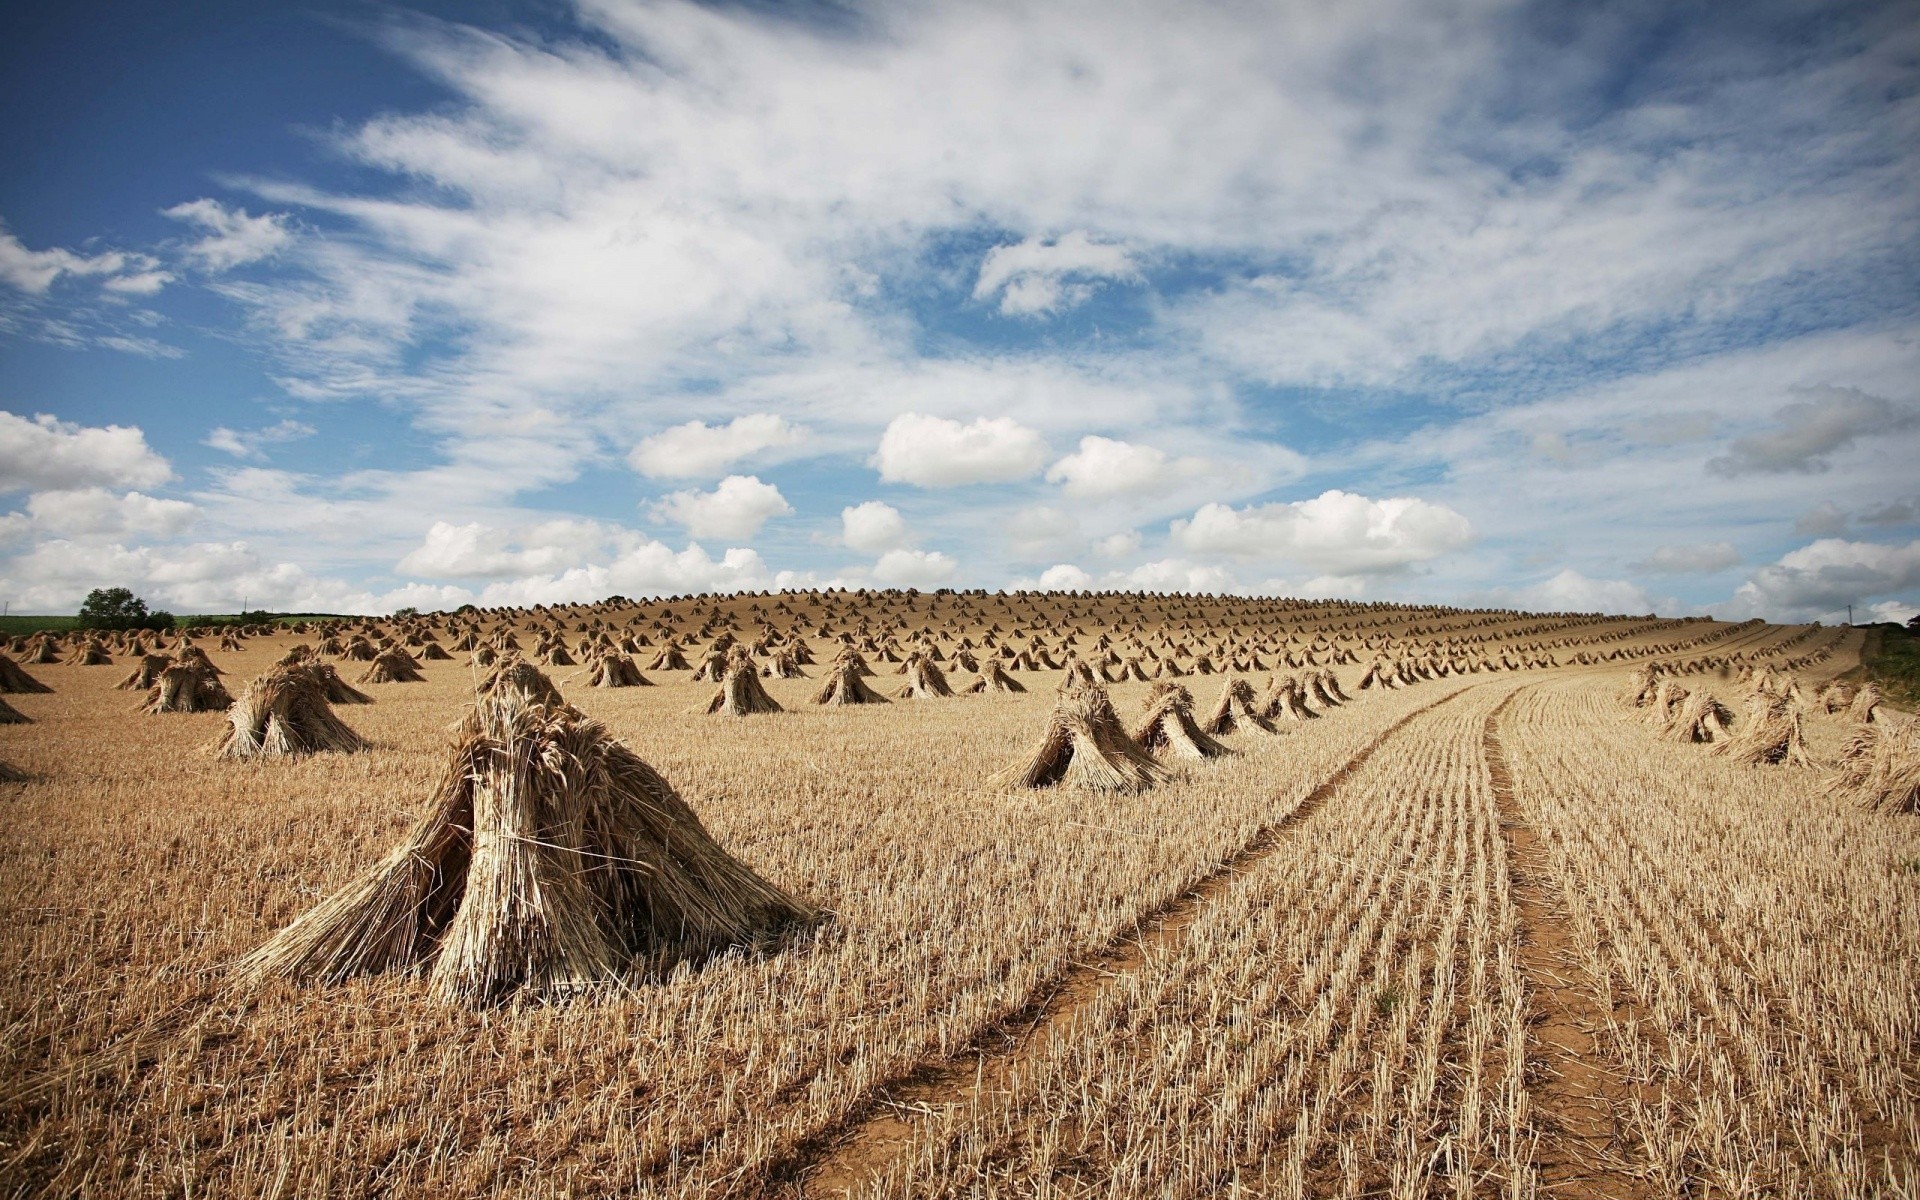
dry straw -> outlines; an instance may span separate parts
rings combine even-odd
[[[925,699],[950,697],[954,694],[944,674],[929,655],[916,650],[906,660],[902,672],[906,677],[905,684],[894,693],[901,699]]]
[[[1099,791],[1138,791],[1169,778],[1168,772],[1126,732],[1103,685],[1076,683],[1071,680],[1062,688],[1042,740],[1026,760],[996,777],[996,781],[1027,789],[1061,785]]]
[[[826,683],[812,700],[817,705],[834,706],[888,703],[887,698],[867,684],[855,664],[851,661],[839,660],[832,666]]]
[[[742,649],[733,653],[721,677],[721,687],[704,708],[705,713],[739,716],[783,712],[782,706],[768,694],[761,682],[753,661]]]
[[[1843,751],[1837,783],[1841,791],[1866,810],[1883,813],[1920,814],[1920,720],[1909,719],[1861,724],[1852,736]]]
[[[1193,696],[1184,686],[1168,681],[1156,685],[1147,700],[1144,717],[1133,738],[1145,749],[1162,757],[1205,759],[1228,755],[1231,751],[1200,728],[1192,713]]]
[[[154,681],[141,710],[148,713],[192,713],[223,710],[232,705],[234,701],[218,678],[198,662],[185,662],[167,666]]]
[[[1202,726],[1207,733],[1215,735],[1228,735],[1248,729],[1259,729],[1266,732],[1274,732],[1274,727],[1256,711],[1254,694],[1251,685],[1243,679],[1229,679],[1223,682],[1222,690],[1208,718]]]
[[[319,664],[276,666],[251,683],[229,710],[229,723],[214,751],[222,757],[241,759],[296,757],[325,751],[350,752],[367,749],[367,743],[333,713],[323,673],[332,669]]]
[[[425,813],[402,844],[371,871],[309,912],[237,965],[240,979],[256,982],[274,978],[328,982],[389,971],[425,971],[432,996],[445,1002],[484,1007],[522,993],[548,997],[600,985],[637,982],[731,947],[764,945],[783,929],[818,919],[819,911],[767,882],[718,845],[670,783],[601,725],[558,699],[550,683],[529,668],[489,679],[459,727],[454,747]]]
[[[371,684],[392,683],[425,682],[425,678],[415,660],[404,649],[393,647],[377,654],[368,669],[359,677],[358,682]]]
[[[53,689],[35,678],[10,657],[0,654],[0,694],[18,694],[51,693]]]
[[[978,677],[966,686],[965,691],[970,694],[1011,694],[1026,693],[1026,687],[1007,673],[998,660],[991,660],[980,672]]]

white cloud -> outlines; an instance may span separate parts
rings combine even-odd
[[[1122,495],[1164,492],[1181,481],[1205,474],[1208,464],[1200,458],[1171,459],[1158,448],[1097,436],[1082,437],[1077,451],[1057,461],[1045,474],[1048,481],[1060,484],[1067,495],[1090,499],[1102,499]]]
[[[516,530],[475,523],[457,524],[436,520],[419,546],[400,560],[394,569],[401,574],[431,578],[486,578],[497,579],[563,571],[604,553],[609,541],[609,531],[595,522],[556,520]]]
[[[1092,295],[1092,285],[1074,280],[1135,280],[1141,275],[1129,251],[1120,244],[1095,241],[1086,231],[1073,231],[1051,241],[1032,236],[1019,243],[993,247],[985,256],[973,292],[974,300],[987,300],[999,293],[999,309],[1003,315],[1037,316],[1077,306]]]
[[[199,509],[189,502],[151,497],[135,490],[120,496],[101,487],[39,492],[29,496],[22,533],[63,537],[104,537],[148,536],[170,538],[185,532],[199,516]]]
[[[10,231],[0,226],[0,281],[31,295],[43,295],[62,277],[109,277],[107,283],[135,293],[156,289],[167,281],[167,276],[155,270],[156,264],[148,256],[111,251],[88,255],[57,247],[44,250],[30,250]]]
[[[1142,544],[1141,535],[1136,531],[1128,530],[1099,539],[1093,545],[1094,554],[1107,558],[1122,558],[1127,557],[1139,551]]]
[[[906,523],[897,509],[880,501],[868,501],[842,509],[842,541],[848,548],[867,553],[876,553],[905,547],[911,539]]]
[[[1468,545],[1475,535],[1466,517],[1444,505],[1409,497],[1374,499],[1334,489],[1310,500],[1237,509],[1217,503],[1202,506],[1191,519],[1171,523],[1175,542],[1196,553],[1249,559],[1290,560],[1326,574],[1354,575],[1393,572]]]
[[[717,560],[695,543],[678,552],[656,540],[635,540],[609,562],[576,567],[556,574],[526,577],[490,584],[479,594],[478,602],[484,605],[522,605],[597,601],[615,593],[634,597],[658,595],[770,589],[787,586],[794,582],[787,573],[772,573],[758,553],[748,548],[729,548]]]
[[[694,537],[750,538],[771,518],[790,514],[794,511],[776,487],[753,476],[730,475],[719,482],[712,492],[684,491],[668,494],[652,505],[655,515],[679,523]]]
[[[1851,605],[1864,609],[1870,600],[1893,593],[1920,591],[1920,538],[1902,545],[1823,538],[1783,555],[1777,562],[1759,568],[1748,581],[1738,588],[1730,604],[1735,612],[1783,622],[1827,618]],[[1896,598],[1911,602],[1911,595]]]
[[[1078,591],[1092,589],[1095,585],[1095,580],[1088,572],[1073,564],[1056,564],[1043,571],[1037,579],[1037,589],[1051,591]]]
[[[740,416],[723,425],[708,425],[699,421],[690,421],[646,438],[629,455],[629,463],[644,476],[676,478],[714,476],[731,465],[775,449],[798,445],[806,439],[807,431],[772,413],[757,413]]]
[[[223,426],[215,427],[204,441],[204,445],[239,458],[262,459],[266,457],[263,448],[269,445],[285,443],[312,436],[317,432],[311,425],[289,418],[270,426],[254,430],[236,430]]]
[[[1729,541],[1697,544],[1659,546],[1645,559],[1629,564],[1632,569],[1652,574],[1668,574],[1713,573],[1738,564],[1743,560],[1740,553]]]
[[[1236,591],[1237,583],[1229,572],[1218,566],[1198,564],[1175,558],[1170,558],[1147,563],[1126,572],[1108,576],[1110,581],[1141,590],[1199,593]]]
[[[1911,603],[1900,601],[1882,601],[1869,606],[1865,617],[1871,621],[1905,624],[1920,615],[1920,608]]]
[[[186,253],[208,272],[218,273],[265,259],[285,248],[294,238],[285,215],[269,213],[254,217],[241,208],[230,208],[211,198],[203,198],[164,209],[162,215],[206,230],[206,235],[186,248]]]
[[[1514,597],[1517,606],[1529,611],[1544,612],[1599,612],[1613,614],[1642,614],[1654,611],[1655,605],[1642,588],[1628,581],[1595,579],[1568,568],[1546,580],[1518,590]]]
[[[24,490],[70,490],[95,486],[114,488],[151,487],[173,477],[168,462],[150,449],[140,428],[111,425],[96,428],[65,422],[44,413],[29,419],[0,410],[0,493]]]
[[[910,413],[894,418],[884,432],[872,463],[884,481],[934,488],[976,483],[1006,483],[1030,478],[1043,467],[1048,448],[1039,433],[1006,417],[978,418],[969,424],[934,416]]]
[[[1775,430],[1740,437],[1730,444],[1728,453],[1707,461],[1709,471],[1728,477],[1752,473],[1811,473],[1829,470],[1833,454],[1846,450],[1858,439],[1902,431],[1920,425],[1920,409],[1848,387],[1825,386],[1803,389],[1811,398],[1784,406],[1775,415]]]
[[[954,577],[958,563],[949,555],[936,551],[925,551],[906,549],[895,549],[882,554],[872,569],[873,578],[882,585],[902,587],[932,587],[944,584]]]

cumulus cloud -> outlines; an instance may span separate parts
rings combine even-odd
[[[92,427],[62,421],[43,413],[30,419],[0,410],[0,493],[24,490],[72,490],[90,487],[125,488],[149,487],[164,483],[173,475],[168,462],[149,447],[140,428],[115,425]]]
[[[906,549],[895,549],[882,554],[872,569],[873,578],[883,585],[899,587],[932,587],[942,585],[953,578],[958,568],[956,560],[943,552]]]
[[[1096,555],[1107,558],[1125,558],[1139,551],[1142,544],[1142,537],[1137,531],[1129,530],[1103,537],[1094,543],[1093,550]]]
[[[474,523],[434,522],[420,545],[399,560],[395,568],[400,574],[428,578],[496,579],[564,571],[602,552],[608,541],[608,531],[596,523],[562,519],[515,530]]]
[[[1197,593],[1235,591],[1236,582],[1230,573],[1220,566],[1194,563],[1176,558],[1168,558],[1144,564],[1129,571],[1109,576],[1111,580],[1127,587],[1143,590]]]
[[[979,418],[967,424],[935,416],[910,413],[894,418],[887,427],[871,462],[885,482],[906,483],[925,488],[951,487],[967,484],[1013,482],[1033,477],[1044,465],[1048,447],[1039,433],[1007,417]]]
[[[867,501],[842,509],[842,543],[851,549],[876,554],[906,546],[911,539],[906,523],[897,509],[880,501]]]
[[[1208,463],[1198,458],[1171,459],[1158,448],[1097,436],[1082,437],[1077,451],[1057,461],[1045,474],[1048,481],[1060,484],[1064,492],[1077,498],[1095,499],[1163,492],[1180,482],[1206,473]]]
[[[642,440],[629,455],[629,464],[643,475],[661,478],[703,477],[715,475],[734,464],[775,449],[798,445],[806,439],[808,431],[772,413],[746,414],[722,425],[709,425],[699,421],[689,421]]]
[[[1743,560],[1737,549],[1729,542],[1714,542],[1701,544],[1659,546],[1645,559],[1629,564],[1633,570],[1654,574],[1712,573],[1738,564]]]
[[[1810,398],[1784,406],[1774,414],[1774,429],[1734,439],[1726,454],[1710,459],[1706,465],[1711,472],[1728,478],[1748,474],[1815,473],[1830,469],[1832,456],[1850,447],[1859,439],[1906,430],[1920,424],[1920,410],[1852,387],[1803,388]]]
[[[169,278],[151,257],[117,251],[83,254],[59,247],[42,250],[30,250],[13,234],[0,225],[0,281],[22,292],[32,295],[44,295],[63,277],[105,277],[106,287],[135,294],[148,294],[159,289]]]
[[[788,572],[773,573],[758,553],[750,548],[729,548],[717,559],[695,543],[678,552],[657,540],[637,539],[607,562],[588,564],[557,573],[491,583],[477,595],[477,602],[487,606],[590,602],[615,594],[635,597],[706,592],[732,592],[792,586],[797,582]]]
[[[1518,590],[1514,597],[1518,606],[1531,611],[1552,612],[1597,612],[1620,615],[1648,613],[1654,611],[1654,603],[1640,586],[1624,580],[1593,579],[1568,567],[1546,580]]]
[[[1141,275],[1130,252],[1121,244],[1096,241],[1086,231],[1073,231],[1051,241],[1032,236],[1018,243],[993,247],[984,257],[972,296],[982,302],[999,295],[999,310],[1003,315],[1038,316],[1075,307],[1090,297],[1095,287],[1089,280],[1137,280]]]
[[[1472,541],[1475,533],[1467,518],[1447,506],[1410,497],[1375,499],[1334,489],[1313,499],[1236,509],[1216,502],[1201,507],[1190,520],[1177,520],[1170,527],[1175,542],[1192,552],[1245,559],[1294,561],[1325,574],[1357,575],[1395,572],[1463,547]]]
[[[163,215],[202,229],[206,234],[186,248],[186,254],[209,272],[218,273],[270,257],[288,245],[294,237],[284,214],[249,215],[243,208],[231,208],[211,198],[201,198],[164,209]]]
[[[1783,555],[1777,562],[1758,568],[1749,580],[1738,588],[1731,602],[1735,612],[1784,622],[1816,619],[1838,613],[1850,604],[1864,609],[1873,598],[1920,590],[1920,538],[1902,545],[1823,538]]]
[[[190,502],[152,497],[136,491],[119,494],[97,487],[71,490],[39,492],[29,497],[25,514],[11,514],[7,521],[15,534],[69,537],[114,537],[145,536],[168,538],[184,533],[199,516],[199,509]]]
[[[770,518],[792,514],[793,510],[775,485],[764,483],[755,476],[732,475],[722,479],[711,493],[690,490],[671,493],[653,504],[654,515],[682,524],[692,537],[751,538]]]
[[[1076,591],[1092,589],[1095,585],[1094,577],[1075,564],[1054,564],[1042,572],[1035,583],[1036,590],[1053,591]]]
[[[1920,608],[1911,603],[1896,600],[1879,602],[1869,606],[1866,614],[1868,619],[1875,622],[1890,622],[1898,624],[1905,624],[1920,615]]]
[[[274,425],[254,430],[237,430],[224,426],[218,426],[211,430],[202,444],[242,459],[265,459],[265,446],[293,442],[316,434],[314,427],[293,419],[284,419]]]

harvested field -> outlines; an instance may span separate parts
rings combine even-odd
[[[660,773],[727,854],[823,918],[768,941],[595,985],[480,1004],[446,1002],[420,973],[238,987],[231,966],[387,856],[428,809],[482,672],[464,662],[417,655],[424,683],[369,687],[374,702],[338,710],[368,750],[234,761],[216,756],[226,712],[143,713],[119,684],[142,659],[114,651],[112,671],[70,662],[79,640],[31,672],[52,691],[8,697],[33,723],[0,727],[0,758],[27,778],[1,784],[5,982],[0,991],[0,1191],[27,1196],[580,1196],[1903,1196],[1920,1182],[1920,817],[1863,808],[1831,783],[1858,719],[1813,702],[1824,684],[1857,665],[1856,630],[1161,596],[928,596],[828,593],[476,613],[265,632],[209,654],[235,697],[303,642],[337,665],[353,645],[552,646],[644,635],[649,687],[598,687],[591,670],[547,670],[564,700]],[[1092,664],[1126,728],[1170,678],[1197,696],[1196,722],[1235,678],[1259,697],[1290,675],[1292,719],[1238,722],[1213,758],[1165,753],[1137,788],[1017,787],[995,777],[1033,757],[1069,675],[1042,662]],[[1755,667],[1799,687],[1807,764],[1747,764],[1649,725],[1627,676],[1642,664],[1745,721]],[[898,688],[891,663],[969,653],[1027,689],[862,705],[816,703],[843,653],[885,673],[864,682]],[[705,712],[724,685],[693,668],[727,655],[779,708],[736,721]],[[785,654],[807,674],[762,670]]]

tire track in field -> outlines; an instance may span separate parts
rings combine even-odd
[[[1469,685],[1403,714],[1323,781],[1290,812],[1257,832],[1239,851],[1162,906],[1140,917],[1131,929],[1099,950],[1091,959],[1070,964],[1020,1010],[981,1033],[969,1052],[924,1062],[909,1073],[877,1088],[838,1125],[816,1136],[787,1159],[769,1167],[770,1179],[796,1186],[803,1196],[826,1198],[850,1195],[894,1160],[920,1126],[946,1109],[962,1106],[976,1093],[1006,1089],[1013,1074],[1035,1057],[1054,1032],[1071,1025],[1116,978],[1141,971],[1152,952],[1178,949],[1206,908],[1227,890],[1233,879],[1281,847],[1285,835],[1320,809],[1364,763],[1410,722],[1480,685]]]
[[[1595,1032],[1607,1026],[1610,1016],[1598,997],[1563,919],[1564,897],[1553,881],[1548,856],[1539,836],[1520,811],[1497,727],[1501,714],[1521,692],[1516,689],[1486,716],[1483,738],[1484,756],[1506,843],[1518,942],[1516,957],[1528,987],[1530,1047],[1527,1081],[1540,1129],[1535,1161],[1544,1196],[1601,1200],[1653,1196],[1644,1178],[1626,1169],[1623,1152],[1627,1141],[1618,1120],[1637,1093],[1602,1060]],[[1545,1056],[1545,1074],[1536,1078],[1531,1050]]]

